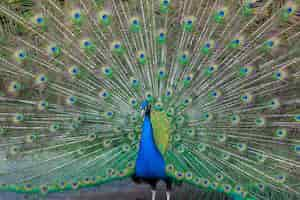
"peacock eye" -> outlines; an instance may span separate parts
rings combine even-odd
[[[289,14],[293,12],[293,10],[290,6],[288,9],[287,7],[287,11]]]
[[[130,162],[129,164],[128,162],[128,167],[131,168],[134,166],[132,162]]]
[[[21,58],[25,58],[25,53],[21,52],[20,54],[19,52],[19,57]]]
[[[80,73],[80,71],[78,67],[76,66],[74,66],[70,68],[69,71],[70,74],[75,77],[76,75],[77,77]]]
[[[72,103],[73,103],[77,100],[76,99],[74,96],[70,96],[72,97],[69,97],[69,101]]]
[[[133,22],[131,22],[135,25],[138,25],[139,23],[139,21],[137,20],[133,20]]]
[[[40,77],[40,82],[43,83],[47,81],[47,80],[46,76],[42,75]]]
[[[85,41],[84,44],[85,47],[91,46],[91,42],[87,41]]]
[[[102,19],[105,20],[109,17],[105,14],[103,16],[102,14]]]
[[[222,10],[220,11],[219,12],[219,16],[223,17],[225,14],[226,13]]]
[[[56,47],[52,47],[51,50],[53,53],[57,52],[58,50],[58,48]]]
[[[276,75],[279,79],[281,77],[281,73],[279,72],[277,72]]]
[[[37,20],[36,20],[38,24],[39,24],[43,23],[44,19],[42,17],[38,17]]]
[[[270,40],[271,41],[267,41],[266,43],[269,47],[273,47],[274,46],[274,42]]]
[[[74,13],[74,18],[76,19],[80,19],[81,15],[79,12],[75,12],[77,13]]]
[[[79,184],[77,182],[73,182],[72,185],[73,186],[75,187]]]
[[[42,186],[41,189],[43,193],[46,193],[48,191],[48,187],[46,186]]]

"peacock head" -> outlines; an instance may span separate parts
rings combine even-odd
[[[141,111],[141,115],[143,116],[147,115],[145,116],[150,116],[151,110],[151,104],[146,100],[144,100],[141,105],[140,107]]]

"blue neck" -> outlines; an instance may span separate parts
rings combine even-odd
[[[136,163],[136,174],[138,177],[145,178],[155,178],[164,179],[166,178],[165,167],[165,163],[163,158],[155,143],[153,133],[153,127],[152,129],[150,114],[146,113],[144,120],[142,131],[141,141],[140,142],[140,146]]]
[[[151,123],[151,119],[150,115],[145,115],[144,120],[142,131],[141,142],[140,144],[141,146],[144,145],[145,140],[146,141],[148,141],[154,144],[155,148],[156,146],[154,140],[152,124]]]

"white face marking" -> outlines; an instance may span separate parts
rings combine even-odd
[[[145,112],[144,108],[141,112],[141,116],[144,117],[145,113]]]

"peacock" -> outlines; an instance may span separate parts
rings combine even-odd
[[[300,0],[50,0],[1,0],[0,5],[0,191],[45,195],[50,193],[92,187],[118,180],[130,178],[139,183],[146,182],[152,186],[152,199],[155,199],[157,181],[164,181],[167,185],[166,197],[170,200],[172,184],[190,184],[203,190],[224,193],[235,200],[300,199]]]
[[[162,180],[166,182],[168,192],[166,192],[167,200],[170,200],[170,191],[172,187],[172,182],[171,178],[167,176],[165,168],[166,166],[164,159],[159,150],[157,146],[153,137],[154,133],[151,120],[151,105],[146,101],[144,101],[141,106],[142,110],[142,115],[145,115],[141,136],[139,150],[136,162],[135,174],[132,177],[133,181],[137,183],[141,183],[143,181],[151,185],[152,189],[152,199],[155,200],[156,194],[156,185],[158,181]],[[157,130],[156,129],[156,133],[163,134],[163,131]]]

